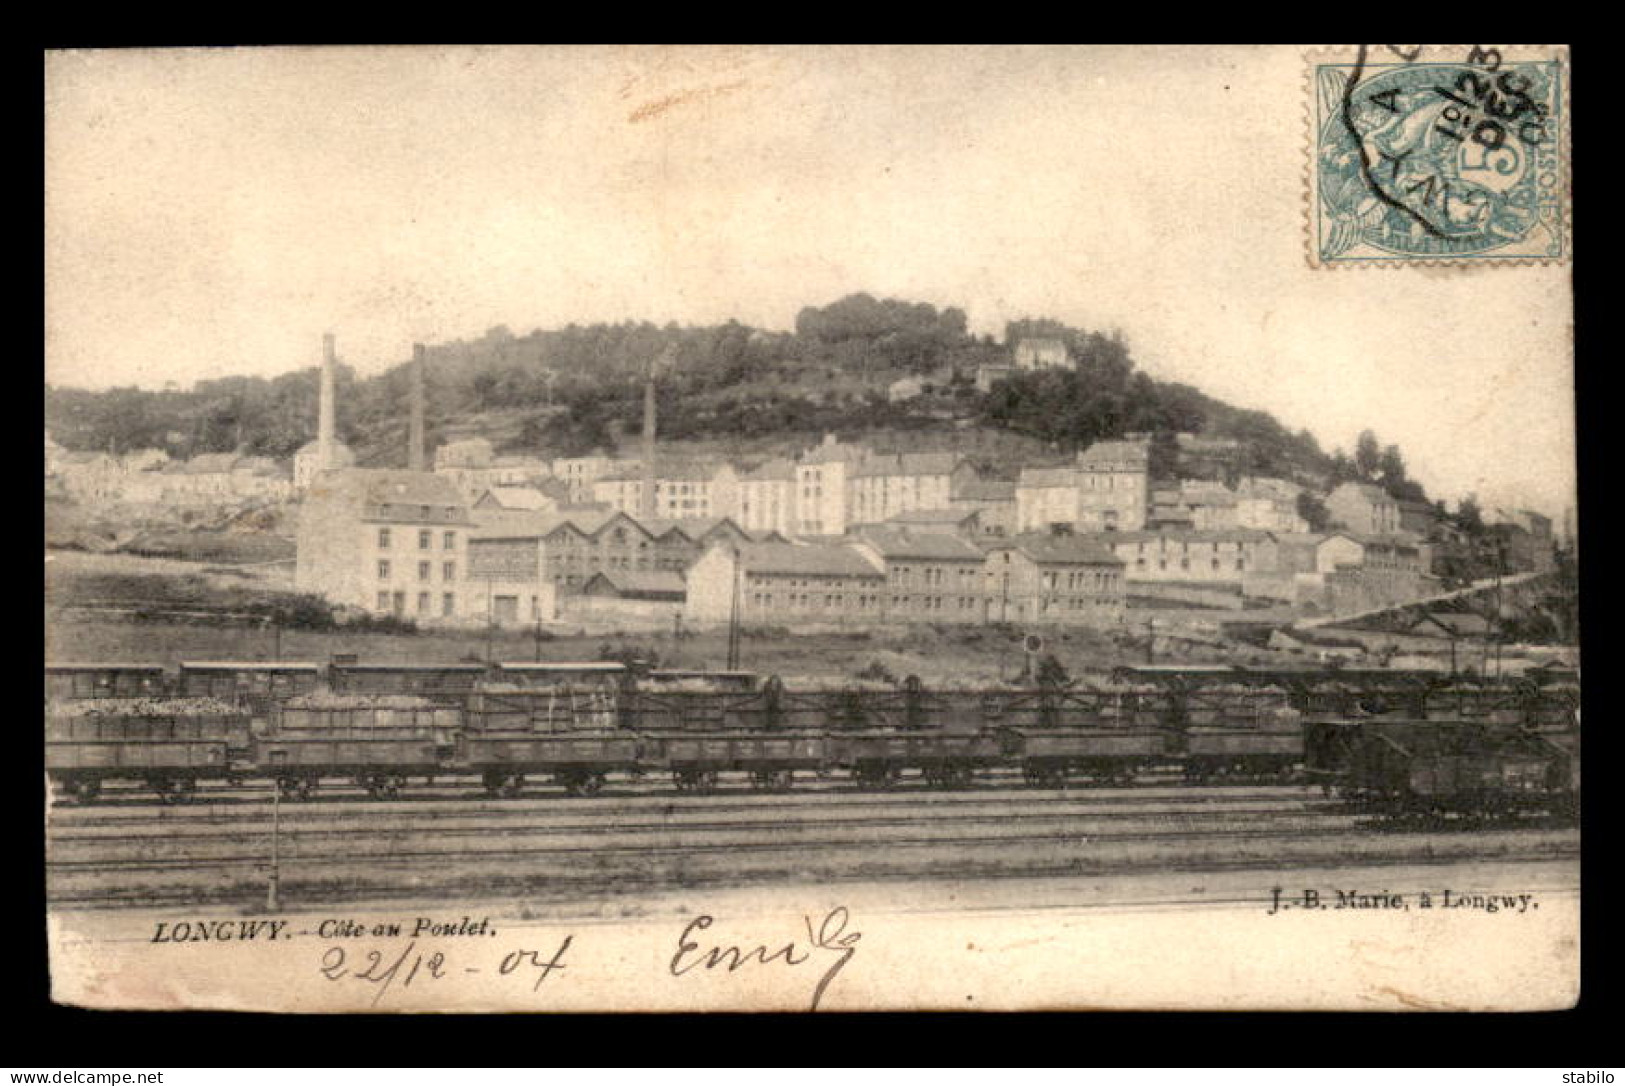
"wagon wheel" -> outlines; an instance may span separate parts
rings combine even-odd
[[[91,778],[77,783],[76,789],[78,801],[82,803],[91,803],[96,801],[101,791],[102,783],[99,779]]]
[[[598,794],[603,788],[605,777],[604,773],[594,772],[587,772],[579,779],[577,787],[576,794],[583,796],[592,796]]]
[[[508,777],[502,771],[488,769],[483,772],[481,777],[482,785],[488,796],[495,797],[506,794],[505,785]]]
[[[301,801],[310,801],[317,786],[317,779],[313,777],[302,777],[297,781],[296,790],[297,798]]]
[[[524,774],[514,774],[505,778],[499,778],[498,789],[498,794],[505,798],[518,798],[522,793],[526,782]]]

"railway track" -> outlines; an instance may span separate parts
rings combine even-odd
[[[1369,834],[1348,811],[1289,789],[1120,789],[1093,793],[936,793],[926,805],[907,795],[827,792],[788,796],[632,797],[617,801],[545,800],[458,805],[423,803],[285,805],[279,844],[282,887],[291,898],[314,901],[421,894],[604,895],[650,889],[769,881],[1044,875],[1187,867],[1260,866],[1359,859],[1375,862],[1560,855],[1577,847],[1577,832],[1514,828],[1474,835]],[[88,808],[54,811],[48,840],[47,893],[54,904],[254,901],[269,874],[269,811],[193,807],[148,809],[145,815]]]

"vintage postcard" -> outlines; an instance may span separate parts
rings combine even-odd
[[[1552,1011],[1579,999],[1580,730],[1568,53],[1562,46],[336,47],[62,50],[45,53],[45,873],[53,998],[92,1008],[355,1012],[1165,1009]]]

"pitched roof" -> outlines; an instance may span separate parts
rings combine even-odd
[[[515,509],[496,506],[484,506],[473,510],[472,515],[476,526],[471,533],[470,539],[506,539],[539,538],[549,533],[564,520],[554,512],[542,510]]]
[[[1257,542],[1272,538],[1272,533],[1256,529],[1233,528],[1229,529],[1185,530],[1171,531],[1144,530],[1120,531],[1096,534],[1092,537],[1109,544],[1119,542],[1146,542],[1154,540],[1169,539],[1178,542],[1210,543],[1215,542]]]
[[[675,530],[696,541],[720,528],[731,527],[741,536],[749,535],[730,518],[718,516],[714,517],[669,518],[646,518],[638,521],[652,535],[658,537]]]
[[[936,525],[959,525],[973,519],[979,519],[979,512],[975,510],[955,509],[921,509],[902,512],[887,518],[886,524],[908,525],[913,524]]]
[[[921,475],[951,475],[965,458],[950,452],[921,452],[923,453],[877,454],[861,461],[853,473],[854,477]]]
[[[670,571],[614,571],[597,571],[587,582],[584,588],[601,579],[622,593],[629,593],[682,596],[686,593],[686,584],[681,574]]]
[[[451,523],[470,523],[466,502],[450,479],[431,473],[397,469],[345,468],[322,473],[312,484],[306,501],[360,505],[364,515],[375,518],[397,518],[410,521],[422,520],[421,507],[429,507],[429,519]]]
[[[754,469],[741,475],[743,481],[789,481],[795,478],[795,465],[790,460],[781,457],[772,459]]]
[[[530,510],[539,511],[548,509],[553,505],[553,501],[539,489],[532,487],[496,486],[487,489],[481,500],[492,499],[500,508],[510,510]]]
[[[867,458],[868,452],[863,446],[839,442],[827,437],[823,443],[806,451],[800,458],[803,464],[818,464],[830,462],[842,462],[855,463]]]
[[[1101,464],[1129,463],[1135,465],[1143,465],[1149,463],[1149,445],[1144,441],[1108,440],[1094,443],[1078,455],[1078,463],[1085,467]]]
[[[744,570],[752,572],[799,575],[882,578],[883,572],[850,545],[769,543],[751,542],[736,545]]]
[[[981,562],[984,553],[957,535],[939,532],[911,531],[902,528],[890,529],[880,526],[864,530],[861,541],[868,544],[885,559],[916,559],[942,561]]]
[[[1071,487],[1077,484],[1078,478],[1076,469],[1070,466],[1062,467],[1025,467],[1021,469],[1017,485],[1024,488],[1039,487]]]
[[[1008,501],[1015,501],[1016,481],[979,478],[965,481],[951,494],[951,500]]]
[[[983,551],[990,552],[1005,549],[1015,549],[1040,565],[1059,564],[1124,565],[1123,561],[1103,545],[1090,538],[1075,536],[1050,536],[1024,535],[1005,540],[991,541],[983,544]]]

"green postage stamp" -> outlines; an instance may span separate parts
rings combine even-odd
[[[1320,53],[1310,60],[1310,145],[1308,231],[1311,263],[1317,266],[1423,262],[1450,264],[1565,261],[1571,255],[1566,53],[1550,46],[1367,46]]]

